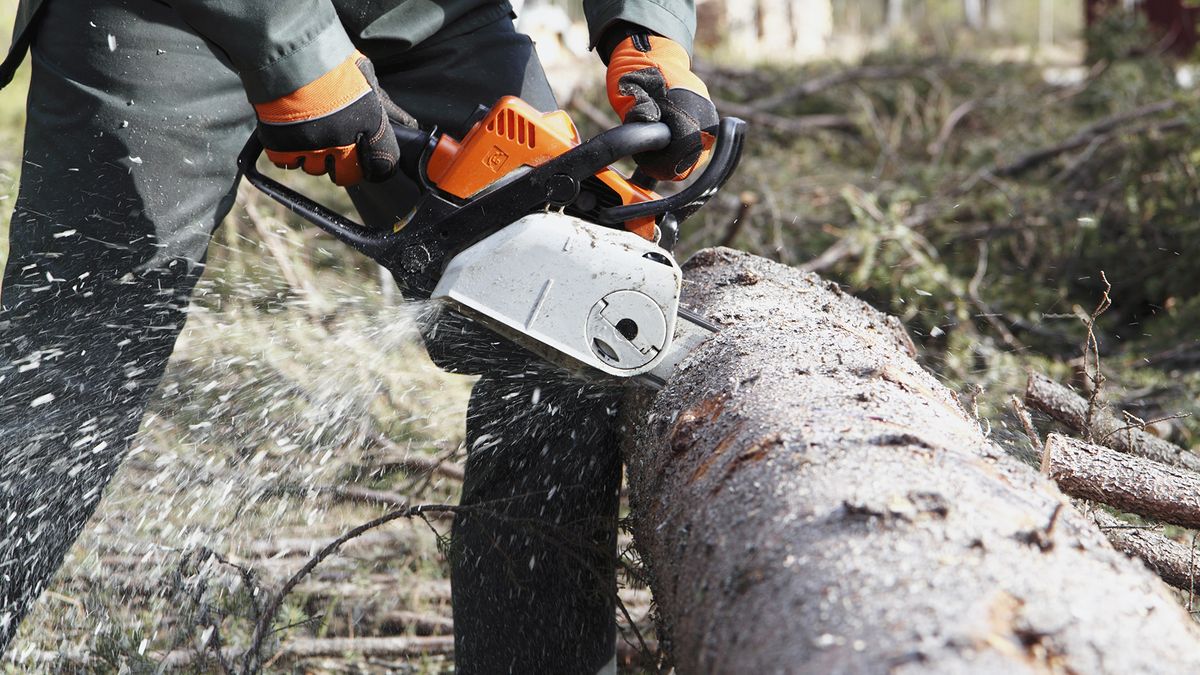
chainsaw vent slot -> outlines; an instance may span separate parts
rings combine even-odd
[[[612,363],[620,363],[620,359],[615,349],[604,341],[598,338],[594,338],[593,341],[594,348],[597,353]]]
[[[504,109],[491,119],[486,127],[488,131],[500,135],[527,147],[532,148],[536,147],[536,126],[512,109]]]
[[[580,196],[572,204],[568,205],[566,212],[571,215],[595,222],[600,211],[611,206],[618,206],[622,204],[620,195],[594,175],[585,179],[581,184]],[[612,225],[617,229],[622,229],[623,225]]]

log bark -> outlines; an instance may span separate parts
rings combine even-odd
[[[1098,511],[1092,514],[1097,524],[1116,549],[1139,559],[1165,582],[1179,589],[1190,593],[1200,590],[1200,571],[1197,567],[1198,557],[1193,550],[1148,528],[1132,526],[1108,514]]]
[[[1200,456],[1165,440],[1134,427],[1116,417],[1106,409],[1099,407],[1092,421],[1093,436],[1097,441],[1123,453],[1135,455],[1174,466],[1200,471]],[[1029,376],[1025,396],[1026,403],[1031,407],[1044,413],[1079,434],[1086,435],[1086,417],[1089,402],[1072,390],[1040,374],[1033,373]]]
[[[1046,455],[1049,461],[1049,475],[1065,493],[1076,497],[1105,503],[1124,511],[1193,529],[1200,528],[1200,474],[1130,455],[1121,454],[1107,448],[1057,434],[1050,434],[1046,441]]]
[[[913,360],[916,351],[897,323],[817,277],[742,253],[717,248],[696,254],[686,266],[685,302],[722,326],[720,332],[690,355],[665,390],[628,401],[626,445],[634,538],[646,562],[660,617],[660,634],[680,673],[787,672],[1077,672],[1102,673],[1200,672],[1200,631],[1161,582],[1137,562],[1114,550],[1092,522],[1074,510],[1052,483],[990,443],[951,393]]]

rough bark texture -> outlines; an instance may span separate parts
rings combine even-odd
[[[948,390],[913,361],[914,348],[897,323],[822,280],[747,254],[717,248],[699,253],[687,264],[686,302],[722,326],[722,331],[691,355],[666,389],[633,405],[627,453],[635,541],[649,568],[663,633],[681,673],[1034,672],[1121,673],[1200,672],[1200,630],[1146,567],[1114,550],[1093,523],[1070,507],[1053,484],[990,443]]]
[[[1130,455],[1122,454],[1109,449],[1057,434],[1050,434],[1046,441],[1046,453],[1049,460],[1049,475],[1064,492],[1073,496],[1109,504],[1121,510],[1189,528],[1200,528],[1200,474]]]
[[[1200,472],[1200,456],[1158,437],[1136,428],[1117,418],[1104,408],[1098,408],[1092,422],[1092,434],[1096,441],[1121,452]],[[1072,390],[1040,374],[1032,373],[1028,380],[1025,399],[1029,406],[1046,414],[1081,435],[1087,435],[1086,422],[1088,402]]]
[[[1200,589],[1200,571],[1197,566],[1199,556],[1190,548],[1147,528],[1133,526],[1105,513],[1098,511],[1092,514],[1095,520],[1114,547],[1126,554],[1140,559],[1165,582],[1182,590],[1192,592]]]

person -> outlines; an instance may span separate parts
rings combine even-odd
[[[187,300],[204,266],[209,239],[231,207],[239,178],[234,159],[249,133],[258,133],[272,162],[329,177],[348,188],[364,223],[389,227],[416,191],[396,170],[398,150],[387,121],[397,107],[460,138],[475,109],[512,93],[544,111],[558,107],[529,39],[514,30],[512,8],[503,0],[20,0],[11,54],[0,68],[0,85],[7,84],[27,51],[32,60],[22,171],[0,301],[0,654],[87,520],[125,454],[186,318]],[[590,673],[615,670],[615,549],[620,465],[614,430],[617,395],[612,390],[562,378],[503,341],[477,337],[492,357],[476,360],[455,354],[456,339],[429,345],[442,366],[480,374],[469,403],[467,472],[450,552],[458,672]],[[689,68],[695,13],[692,0],[582,0],[594,48],[608,63],[609,98],[623,121],[665,121],[674,133],[668,148],[635,159],[658,179],[681,179],[702,161],[718,119],[705,87]]]

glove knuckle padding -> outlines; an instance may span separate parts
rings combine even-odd
[[[665,149],[636,155],[635,159],[646,173],[659,180],[679,180],[686,177],[700,162],[711,145],[719,120],[717,112],[702,81],[691,72],[688,53],[679,45],[665,38],[641,35],[628,38],[614,50],[609,62],[608,85],[610,102],[624,122],[663,122],[670,128],[672,140]]]
[[[254,105],[259,118],[258,135],[272,160],[285,165],[298,163],[306,172],[316,175],[327,173],[338,185],[352,185],[366,178],[373,181],[382,181],[394,173],[399,156],[399,148],[389,123],[384,102],[386,95],[380,88],[370,61],[356,53],[341,64],[315,81],[286,96],[266,104]]]

